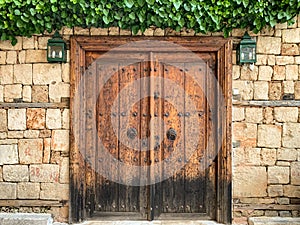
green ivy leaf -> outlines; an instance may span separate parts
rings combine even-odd
[[[134,6],[134,1],[132,0],[124,0],[125,5],[129,8],[132,8],[133,4]]]
[[[175,0],[173,3],[174,6],[177,11],[180,7],[182,3],[182,1],[180,0]]]

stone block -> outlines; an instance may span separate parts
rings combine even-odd
[[[28,108],[27,111],[27,128],[30,129],[44,129],[45,127],[45,109],[39,108]]]
[[[289,167],[277,166],[271,166],[273,167],[268,167],[268,183],[271,184],[288,184],[290,181],[290,169]]]
[[[43,139],[21,139],[23,140],[19,140],[19,153],[20,163],[23,164],[42,163],[43,155]]]
[[[88,28],[74,27],[74,34],[77,35],[88,35],[86,36],[90,35],[90,32]]]
[[[245,166],[241,167],[236,167],[234,168],[233,177],[233,197],[238,197],[236,198],[243,197],[263,197],[267,196],[267,175],[266,168],[264,167],[248,166]]]
[[[44,148],[43,159],[43,163],[48,164],[50,162],[51,150],[51,138],[44,138]]]
[[[300,100],[300,81],[296,81],[295,84],[294,90],[295,100]]]
[[[17,44],[13,46],[14,45],[12,45],[10,40],[5,41],[1,41],[0,44],[0,50],[11,50],[15,51],[18,50],[22,50],[22,37],[16,37],[17,39]]]
[[[0,119],[1,117],[0,122],[0,131],[7,131],[7,111],[4,109],[0,109]]]
[[[62,159],[59,164],[60,166],[60,177],[59,182],[62,183],[69,183],[69,158],[65,157],[63,158]]]
[[[34,85],[33,87],[32,85],[32,102],[47,102],[49,101],[48,96],[48,86],[38,86]]]
[[[69,63],[66,63],[62,64],[62,78],[63,82],[69,83],[70,81],[70,65]]]
[[[245,118],[245,108],[239,107],[233,107],[232,112],[233,121],[243,121]]]
[[[17,193],[18,199],[39,199],[40,189],[40,184],[38,183],[22,182],[17,184]]]
[[[297,157],[298,153],[296,149],[290,149],[284,148],[280,148],[279,150],[278,148],[277,156],[278,160],[289,161],[296,161],[297,159]]]
[[[295,64],[299,65],[300,63],[300,56],[296,56],[295,59]]]
[[[63,97],[67,98],[70,97],[70,84],[68,83],[57,83],[53,85],[50,85],[49,88],[49,96],[50,102],[61,102],[61,98]]]
[[[279,55],[281,52],[281,38],[273,37],[265,37],[259,36],[257,40],[257,53],[266,54],[275,54]]]
[[[118,36],[120,34],[120,30],[119,27],[109,27],[108,34],[110,36]]]
[[[286,68],[286,80],[298,80],[298,72],[299,68],[298,65],[287,65]]]
[[[26,50],[25,57],[25,62],[28,63],[46,63],[47,61],[47,51],[45,50]]]
[[[44,85],[55,84],[61,82],[62,78],[61,76],[62,72],[61,68],[61,64],[33,64],[33,84],[36,85]]]
[[[283,44],[282,47],[282,55],[285,56],[285,55],[292,56],[299,55],[299,46],[298,48],[297,44]]]
[[[0,199],[7,200],[11,199],[15,199],[17,198],[17,194],[16,189],[17,189],[17,185],[16,183],[0,182]]]
[[[259,65],[267,65],[267,63],[268,55],[265,55],[257,54],[257,62],[254,64]]]
[[[0,182],[4,181],[3,180],[3,170],[1,165],[0,167]]]
[[[273,68],[270,66],[261,66],[259,67],[258,80],[265,81],[271,81],[273,74]]]
[[[6,64],[6,51],[0,51],[0,66],[2,64]]]
[[[282,30],[282,41],[285,43],[300,43],[300,28],[295,28],[297,29],[290,29]]]
[[[69,184],[65,184],[49,183],[41,183],[41,190],[40,197],[41,199],[50,200],[69,200]]]
[[[262,148],[261,151],[261,165],[268,165],[270,166],[275,165],[277,158],[277,151],[276,149]]]
[[[299,139],[300,135],[300,124],[298,123],[284,123],[283,126],[283,136],[282,143],[283,147],[292,148],[300,148],[300,143]]]
[[[270,82],[269,85],[269,99],[272,100],[280,100],[282,97],[282,86],[281,82]]]
[[[69,151],[69,131],[67,130],[53,130],[52,133],[51,145],[51,149],[55,151]]]
[[[295,86],[293,81],[283,81],[283,90],[284,94],[294,94],[294,86]]]
[[[285,66],[281,66],[275,65],[274,68],[273,80],[285,80],[286,74],[286,70]]]
[[[58,183],[59,181],[59,165],[53,164],[40,164],[38,165],[30,165],[30,181],[33,182],[39,182]]]
[[[128,30],[120,29],[120,35],[127,36],[131,36],[131,30]]]
[[[49,37],[45,37],[41,36],[42,37],[38,37],[38,49],[47,49],[47,45],[48,41],[50,38]]]
[[[235,80],[240,78],[241,72],[241,67],[236,65],[233,65],[232,70],[232,79]]]
[[[269,96],[268,98],[269,90],[269,83],[266,81],[258,81],[254,82],[254,99],[257,100],[268,100]]]
[[[246,114],[245,121],[251,123],[261,123],[263,120],[263,108],[256,108],[252,107],[254,108],[246,108]]]
[[[34,37],[27,38],[29,37],[23,37],[23,49],[34,49],[36,46],[36,37],[32,36]]]
[[[29,175],[28,166],[26,165],[4,165],[3,168],[3,177],[4,181],[15,182],[24,182],[29,181]]]
[[[294,64],[295,62],[295,60],[293,56],[276,56],[276,65],[285,65]]]
[[[16,99],[21,99],[22,97],[22,85],[20,84],[16,84],[14,85],[5,85],[4,88],[4,98],[5,102],[12,102]]]
[[[61,110],[59,109],[47,109],[46,116],[46,128],[49,129],[61,129],[62,125]]]
[[[276,217],[256,217],[249,218],[249,225],[285,225],[296,225],[300,224],[300,218],[287,218],[277,217],[278,216],[276,211],[273,212],[276,212]],[[274,216],[273,214],[272,216]]]
[[[1,225],[52,225],[53,221],[52,216],[51,214],[41,213],[0,213],[0,221]],[[33,207],[33,211],[37,208]],[[21,210],[19,211],[22,211],[22,207]],[[23,211],[26,211],[26,207],[25,210]],[[37,210],[40,211],[42,210]]]
[[[154,34],[154,28],[152,27],[148,28],[143,32],[144,37],[145,36],[153,36]],[[180,32],[178,32],[178,35],[180,35]]]
[[[42,138],[47,138],[51,137],[51,130],[41,130],[40,133],[39,137]]]
[[[26,85],[31,85],[32,83],[32,65],[30,64],[17,64],[15,65],[14,66],[14,83],[16,83]]]
[[[92,27],[91,29],[90,27],[90,34],[93,35],[107,36],[108,34],[108,28],[96,28]]]
[[[274,66],[276,62],[275,58],[276,59],[275,55],[268,55],[267,64],[267,65]]]
[[[259,166],[260,164],[260,153],[261,149],[259,148],[245,148],[241,147],[243,148],[235,148],[233,153],[233,165],[236,166],[254,165]]]
[[[0,87],[0,102],[4,102],[4,88],[1,84]]]
[[[258,133],[257,140],[257,145],[260,147],[267,147],[272,148],[277,147],[281,147],[281,130],[282,130],[281,126],[273,125],[258,125],[258,130],[257,135]]]
[[[270,197],[274,197],[283,196],[283,186],[281,185],[272,185],[268,186],[268,196]]]
[[[277,198],[277,203],[281,205],[286,205],[290,204],[290,199],[288,198]]]
[[[17,52],[15,51],[8,51],[6,57],[6,64],[16,64],[17,62]]]
[[[294,185],[300,185],[300,162],[291,162],[291,184]]]
[[[298,108],[296,107],[275,107],[274,110],[274,115],[275,119],[279,122],[297,122],[298,120]]]
[[[276,162],[276,166],[279,166],[290,167],[290,162],[286,161],[281,161],[277,160]]]
[[[13,84],[13,65],[4,65],[0,66],[0,75],[1,73],[0,80],[0,84]]]
[[[7,143],[11,142],[13,144],[17,144],[17,139],[22,139],[24,136],[24,131],[8,131],[7,134],[7,138],[9,138],[7,141],[6,139]],[[18,138],[16,139],[11,139],[13,138]]]
[[[233,88],[238,89],[241,96],[241,100],[252,100],[253,98],[253,83],[250,81],[248,81],[234,80],[232,86],[233,84]]]
[[[300,198],[300,186],[289,185],[285,185],[284,188],[284,196],[289,197]]]
[[[258,74],[258,67],[256,66],[255,65],[252,71],[247,65],[243,65],[245,66],[242,66],[241,70],[241,74],[240,78],[243,80],[257,80]]]
[[[62,128],[65,129],[69,129],[70,127],[70,110],[68,109],[64,109],[62,115]]]
[[[0,146],[0,165],[17,164],[19,160],[18,159],[18,150],[17,145],[13,144],[14,145],[2,144]]]
[[[8,129],[11,130],[25,130],[26,128],[26,109],[8,109]]]
[[[257,131],[257,125],[255,124],[239,122],[235,122],[233,125],[233,140],[237,141],[241,141],[240,142],[241,147],[256,147]]]
[[[24,133],[24,138],[31,139],[35,139],[39,137],[39,132],[40,134],[39,130],[25,130]]]

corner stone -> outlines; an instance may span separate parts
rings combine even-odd
[[[281,126],[271,125],[259,125],[258,128],[258,146],[261,147],[271,147],[269,148],[280,147],[281,145]]]

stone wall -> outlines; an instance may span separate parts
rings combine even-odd
[[[248,217],[265,216],[299,216],[300,180],[300,122],[299,105],[293,99],[300,100],[300,16],[294,25],[281,24],[272,29],[266,29],[258,34],[250,33],[257,38],[258,61],[253,67],[236,65],[234,50],[233,55],[233,72],[234,103],[233,111],[233,200],[234,204],[233,215],[235,224],[247,224]],[[19,37],[16,47],[5,41],[0,42],[0,189],[0,211],[43,212],[51,212],[57,221],[68,221],[69,177],[69,106],[68,108],[70,75],[69,55],[67,63],[59,64],[51,64],[46,62],[46,46],[51,34],[37,35],[30,38]],[[71,35],[131,35],[131,32],[112,27],[108,29],[97,29],[65,28],[61,30],[65,40],[69,40]],[[177,32],[151,28],[137,35],[153,36],[175,35],[180,36],[203,36],[188,30]],[[235,30],[231,33],[235,43],[239,41],[245,30]],[[221,36],[220,32],[205,36]],[[2,200],[17,200],[11,202]]]

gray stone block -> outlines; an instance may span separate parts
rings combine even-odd
[[[299,225],[300,223],[300,218],[284,217],[252,217],[254,218],[249,218],[249,225],[266,225],[264,224],[273,225]]]
[[[52,225],[53,219],[52,220],[51,214],[45,214],[27,213],[0,213],[0,224],[3,225]]]

